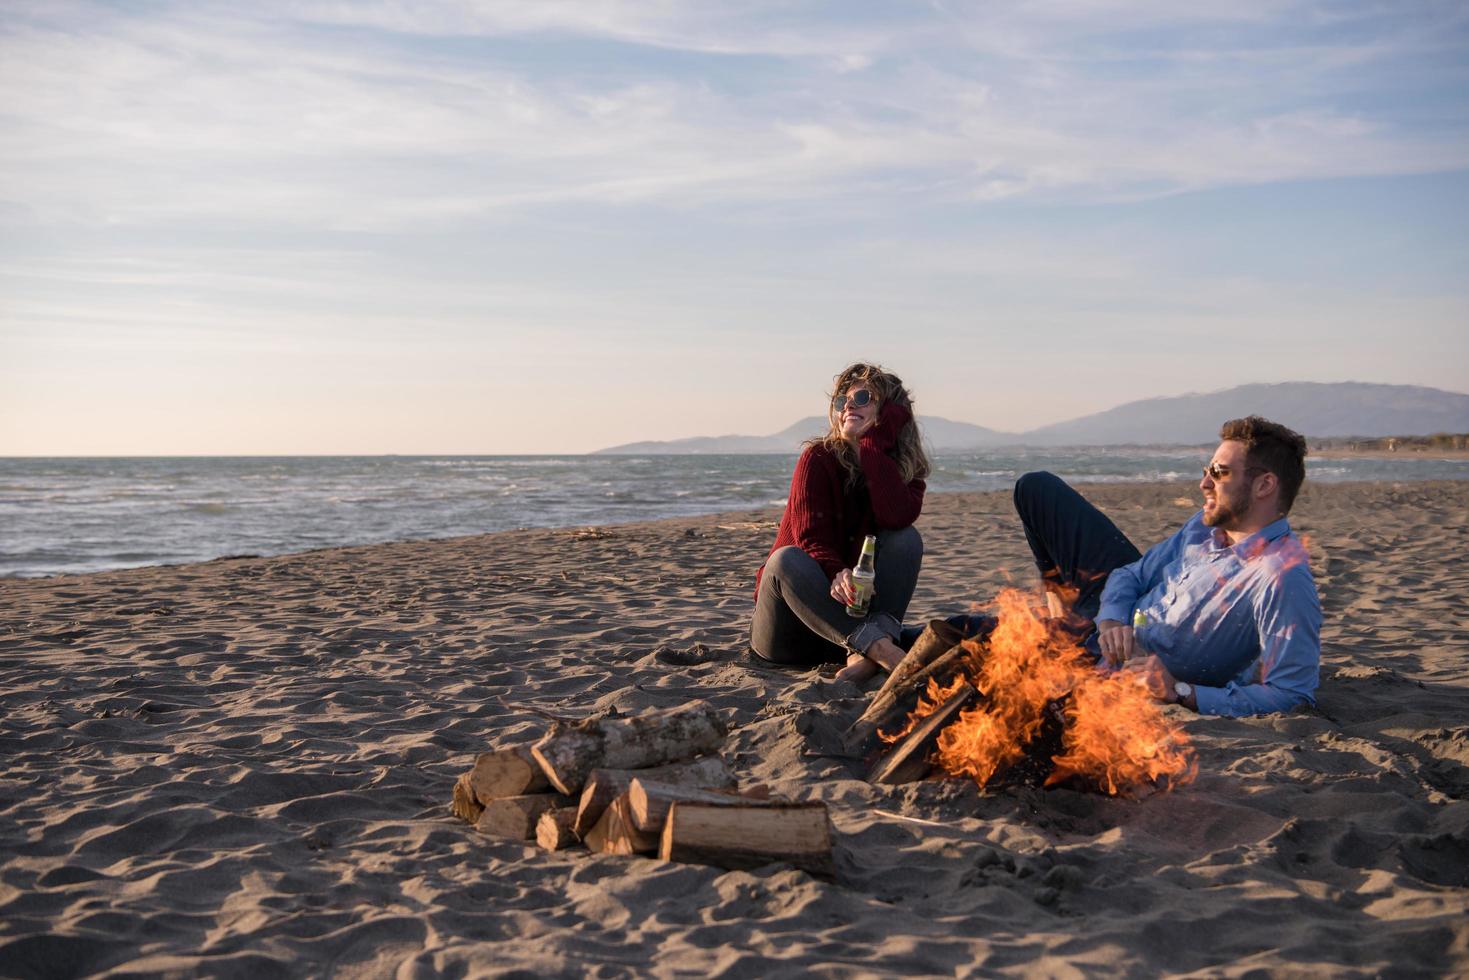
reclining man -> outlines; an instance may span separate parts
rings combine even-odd
[[[1028,473],[1015,484],[1015,504],[1049,595],[1060,597],[1069,625],[1084,631],[1086,647],[1112,667],[1135,672],[1156,698],[1206,714],[1239,716],[1282,711],[1313,702],[1319,674],[1321,610],[1305,547],[1291,531],[1286,517],[1304,478],[1305,439],[1282,425],[1254,416],[1224,423],[1219,444],[1200,482],[1205,504],[1181,529],[1142,556],[1110,520],[1073,489],[1050,473]]]

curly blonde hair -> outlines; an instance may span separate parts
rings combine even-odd
[[[875,364],[854,363],[834,377],[833,388],[828,397],[828,413],[829,429],[825,435],[808,441],[805,446],[823,445],[836,457],[846,472],[846,484],[853,487],[862,476],[856,443],[842,436],[840,415],[831,404],[836,395],[847,391],[855,384],[864,383],[878,401],[879,412],[882,405],[892,402],[913,411],[913,399],[898,376]],[[899,435],[893,454],[905,482],[926,478],[931,471],[931,465],[924,449],[915,416],[915,423],[905,426]]]

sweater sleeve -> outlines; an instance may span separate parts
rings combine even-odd
[[[818,563],[829,579],[833,579],[846,565],[841,556],[838,528],[842,506],[840,473],[833,473],[834,467],[822,464],[830,457],[819,457],[815,450],[809,449],[799,458],[792,480],[786,516],[792,541]]]
[[[912,525],[920,515],[927,483],[920,479],[904,483],[898,463],[885,452],[894,445],[901,430],[912,421],[912,414],[904,406],[889,404],[884,406],[878,422],[859,441],[859,461],[867,484],[874,518],[878,527],[885,530],[900,529]]]

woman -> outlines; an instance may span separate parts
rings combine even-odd
[[[895,665],[904,653],[895,642],[916,583],[922,557],[922,539],[913,524],[921,512],[929,466],[911,410],[912,400],[899,378],[877,366],[858,363],[835,378],[827,434],[806,444],[795,468],[787,505],[772,551],[757,575],[756,605],[750,643],[757,655],[776,664],[804,666],[846,660],[847,665],[836,677],[859,682]],[[877,535],[876,581],[867,616],[851,618],[844,608],[853,598],[851,573],[867,534]]]

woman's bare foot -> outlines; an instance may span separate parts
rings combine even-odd
[[[889,673],[904,659],[905,651],[892,640],[882,636],[866,650],[865,657],[876,664],[882,670]]]
[[[857,684],[861,684],[877,674],[880,668],[876,662],[863,655],[854,653],[849,656],[845,667],[836,674],[834,679],[838,681],[850,681]]]

